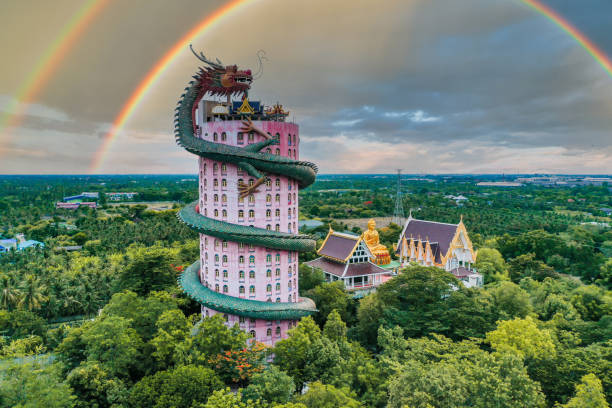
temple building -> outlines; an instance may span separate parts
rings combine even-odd
[[[376,287],[392,277],[390,270],[379,265],[390,263],[390,256],[385,246],[380,244],[375,226],[374,220],[370,220],[369,229],[360,236],[346,233],[337,232],[330,229],[323,243],[317,252],[320,257],[314,260],[304,263],[312,268],[320,268],[324,272],[326,281],[333,281],[342,280],[346,290],[361,290]]]
[[[413,219],[411,214],[406,222],[398,240],[396,252],[402,267],[414,262],[424,266],[435,266],[450,272],[461,281],[467,287],[482,286],[484,278],[471,267],[476,260],[477,254],[474,250],[462,218],[458,224],[452,224]]]

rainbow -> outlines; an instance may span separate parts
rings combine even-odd
[[[142,101],[147,92],[173,60],[184,50],[189,42],[209,28],[217,21],[240,6],[253,0],[235,0],[222,7],[206,18],[179,40],[155,65],[141,82],[122,109],[114,121],[112,128],[105,136],[102,146],[96,153],[90,167],[90,174],[98,171],[112,143],[116,138],[118,133]],[[572,24],[555,11],[538,0],[519,0],[546,17],[575,39],[602,67],[612,78],[612,62],[608,56]]]
[[[0,147],[7,145],[10,140],[10,131],[19,125],[27,112],[27,106],[38,96],[50,79],[53,74],[80,37],[84,30],[89,26],[91,22],[109,2],[109,0],[87,0],[64,26],[61,32],[47,48],[19,88],[9,107],[0,117]]]
[[[139,84],[122,108],[118,115],[113,122],[111,129],[104,137],[101,147],[95,154],[90,166],[89,173],[97,173],[118,133],[135,111],[138,106],[151,88],[178,55],[185,50],[188,44],[226,16],[240,7],[256,0],[233,0],[216,10],[201,21],[174,44],[171,48],[153,67]]]
[[[546,17],[572,37],[599,63],[608,74],[612,77],[612,62],[610,58],[588,38],[572,24],[551,8],[538,0],[520,0],[525,4]]]

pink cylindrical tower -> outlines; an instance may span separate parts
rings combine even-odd
[[[203,317],[222,313],[228,325],[237,324],[257,341],[270,345],[287,336],[287,331],[302,317],[316,312],[316,307],[310,299],[298,297],[298,252],[313,250],[316,243],[311,237],[298,234],[298,189],[314,182],[317,169],[314,164],[299,160],[299,130],[296,124],[284,122],[288,114],[279,104],[266,109],[258,102],[249,102],[247,94],[252,78],[249,70],[239,71],[236,66],[223,67],[199,54],[198,58],[207,64],[185,90],[175,114],[175,131],[177,142],[190,152],[199,156],[199,200],[179,211],[179,218],[200,234],[200,260],[186,269],[179,279],[179,283],[185,292],[201,304]],[[206,95],[224,95],[227,100],[203,99]],[[231,95],[243,95],[240,101],[231,101]]]
[[[200,278],[202,283],[214,291],[238,298],[270,302],[298,302],[298,251],[281,250],[220,239],[206,234],[200,234],[201,256]],[[205,158],[199,158],[199,211],[201,215],[229,223],[289,233],[298,232],[298,183],[286,176],[270,175],[257,193],[241,198],[238,187],[240,182],[247,184],[255,183],[256,179],[245,172],[239,166]],[[242,121],[219,121],[203,123],[200,134],[202,139],[238,147],[244,147],[266,140],[257,133],[241,133]],[[229,325],[237,324],[252,334],[256,340],[270,345],[286,336],[287,329],[296,322],[292,320],[273,321],[249,318],[225,313]],[[299,131],[297,124],[271,121],[257,121],[253,124],[279,140],[279,144],[268,147],[270,153],[298,159]],[[202,312],[206,317],[218,313],[214,309],[203,306]]]

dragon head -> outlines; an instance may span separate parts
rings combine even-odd
[[[190,45],[191,50],[198,59],[207,65],[202,67],[199,72],[197,78],[201,88],[200,93],[202,96],[209,92],[212,95],[224,95],[245,94],[250,88],[253,78],[251,70],[239,70],[236,65],[224,66],[217,58],[215,62],[206,58],[203,53],[197,54]]]

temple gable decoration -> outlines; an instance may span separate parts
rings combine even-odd
[[[476,260],[477,253],[473,248],[468,232],[462,220],[457,224],[442,223],[415,219],[410,216],[405,224],[397,244],[397,254],[403,267],[413,262],[426,266],[436,266],[454,274],[457,278],[461,280],[468,286],[482,286],[482,277],[471,267]]]

